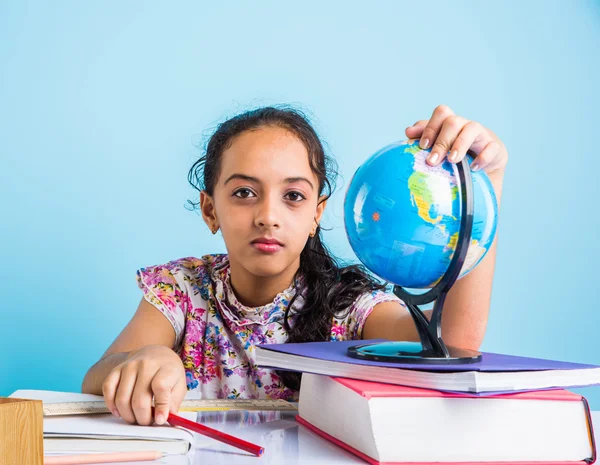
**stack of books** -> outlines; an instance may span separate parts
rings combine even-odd
[[[303,372],[299,403],[298,421],[313,431],[373,464],[475,463],[496,464],[560,464],[593,463],[597,455],[589,406],[585,398],[566,389],[600,384],[600,367],[582,364],[487,353],[482,353],[482,362],[465,365],[417,365],[357,360],[346,355],[348,347],[356,345],[357,341],[335,342],[267,345],[256,348],[256,361],[259,366]]]

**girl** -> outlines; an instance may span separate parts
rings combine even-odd
[[[385,285],[374,280],[359,266],[340,267],[321,242],[319,223],[331,191],[331,164],[315,131],[298,110],[269,107],[243,113],[221,124],[208,142],[206,153],[190,170],[189,180],[200,192],[199,204],[204,221],[214,234],[221,230],[228,254],[179,259],[165,265],[139,269],[137,279],[144,296],[134,316],[102,357],[85,375],[81,391],[104,395],[108,408],[127,422],[145,425],[164,423],[169,411],[176,412],[187,391],[194,390],[203,398],[297,398],[298,375],[259,368],[253,363],[256,344],[310,341],[383,338],[393,340],[419,340],[410,316],[396,296],[384,292]],[[422,148],[433,146],[427,162],[438,165],[446,158],[456,164],[470,151],[476,156],[471,169],[486,169],[499,199],[508,153],[500,140],[488,129],[456,115],[446,106],[437,107],[429,120],[419,121],[405,130],[408,138],[420,138]],[[487,320],[495,258],[495,244],[478,267],[455,284],[448,296],[444,311],[443,337],[449,345],[477,349],[482,341]],[[150,410],[153,398],[156,407],[154,419]]]

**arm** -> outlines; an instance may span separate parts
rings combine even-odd
[[[424,148],[433,147],[427,161],[432,165],[442,163],[446,157],[452,163],[459,163],[469,150],[476,155],[472,169],[485,169],[494,188],[499,207],[501,198],[504,173],[508,158],[506,148],[494,133],[477,123],[455,115],[448,107],[439,106],[435,110],[430,120],[419,121],[405,131],[408,137],[421,139],[420,146]],[[488,318],[496,256],[496,237],[486,256],[469,274],[456,282],[446,297],[442,319],[442,339],[449,345],[477,350],[483,341]],[[411,317],[407,310],[393,302],[387,302],[375,306],[365,323],[362,339],[381,338],[393,340],[403,340],[418,341],[419,337]],[[432,310],[423,312],[430,318]],[[433,145],[428,141],[434,141]]]
[[[84,378],[82,385],[82,392],[87,393],[102,395],[102,386],[106,378],[112,369],[127,360],[131,352],[149,345],[159,345],[172,348],[175,341],[175,333],[171,324],[153,305],[142,299],[132,319],[109,347],[99,361],[90,368]]]
[[[493,280],[496,258],[497,236],[486,255],[476,267],[467,275],[456,282],[447,295],[442,316],[442,337],[448,345],[478,350],[483,341],[486,329],[491,298]],[[489,177],[494,186],[499,207],[502,189],[502,177]]]
[[[104,395],[107,406],[115,416],[121,416],[126,422],[148,425],[152,423],[151,405],[154,401],[156,423],[163,424],[171,410],[176,412],[187,391],[184,367],[180,358],[172,349],[175,342],[175,331],[167,319],[152,305],[143,299],[134,316],[101,358],[85,375],[82,386],[82,392]]]

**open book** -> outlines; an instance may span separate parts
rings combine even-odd
[[[148,426],[130,425],[123,420],[110,414],[91,414],[48,417],[44,417],[43,425],[44,441],[44,454],[50,454],[93,453],[131,451],[144,451],[149,450],[162,452],[166,454],[187,454],[194,442],[195,436],[192,432],[181,428],[169,426]],[[87,394],[36,390],[19,390],[8,396],[13,398],[32,399],[42,400],[44,404],[64,402],[75,402],[104,400],[102,396]],[[179,414],[195,421],[197,412],[183,413]]]

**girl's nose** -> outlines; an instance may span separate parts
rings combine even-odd
[[[257,204],[257,209],[255,219],[255,223],[257,227],[264,228],[278,228],[280,224],[279,216],[277,210],[277,201],[267,198],[263,198],[263,200]]]

